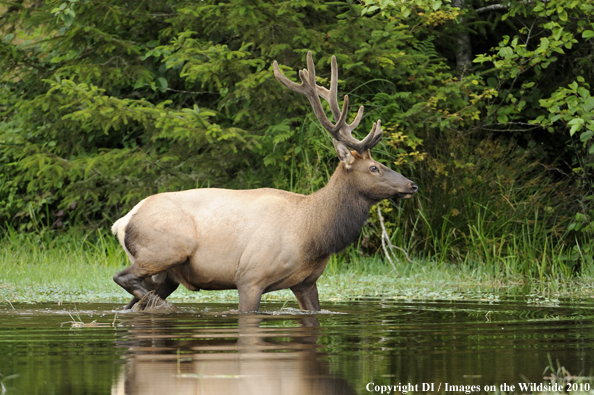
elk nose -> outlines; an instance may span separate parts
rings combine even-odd
[[[415,193],[418,191],[418,187],[414,182],[410,182],[407,186]]]

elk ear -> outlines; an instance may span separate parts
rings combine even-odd
[[[349,169],[355,160],[355,158],[348,147],[343,143],[338,141],[335,139],[333,139],[333,143],[339,159],[344,163],[345,163],[347,169]]]

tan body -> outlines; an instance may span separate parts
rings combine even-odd
[[[289,288],[293,290],[302,309],[319,310],[316,281],[323,271],[330,255],[347,247],[359,233],[368,215],[370,207],[383,198],[372,191],[363,195],[352,186],[359,184],[357,171],[341,163],[327,186],[312,195],[307,196],[274,189],[239,190],[203,189],[157,194],[142,201],[127,215],[116,222],[112,229],[129,256],[132,266],[126,270],[143,279],[154,276],[154,289],[163,283],[181,284],[191,290],[240,289],[240,311],[253,311],[258,309],[262,293]],[[367,162],[360,158],[363,173],[369,172],[368,167],[375,165],[383,170],[376,178],[398,175],[402,186],[412,183],[369,157]],[[390,196],[406,195],[408,191],[397,186],[390,190]],[[144,295],[133,293],[139,300]]]
[[[326,118],[324,126],[331,132],[336,132],[334,144],[341,162],[326,186],[312,195],[307,196],[274,189],[241,190],[203,189],[158,194],[146,198],[113,225],[112,230],[128,254],[132,266],[113,276],[115,281],[135,297],[126,307],[131,307],[151,290],[164,299],[181,284],[191,290],[239,289],[239,311],[257,311],[262,293],[289,288],[293,291],[302,309],[320,310],[316,281],[324,270],[330,255],[347,247],[359,234],[373,204],[388,198],[408,198],[417,191],[416,185],[405,177],[374,160],[368,150],[381,139],[380,123],[375,124],[369,136],[361,142],[352,138],[350,132],[358,123],[362,114],[362,108],[352,125],[345,125],[343,115],[336,113],[342,122],[332,125]],[[336,91],[335,60],[333,60],[333,88],[329,92]],[[317,103],[312,103],[318,114],[322,111],[316,94]],[[348,150],[347,144],[357,148],[357,152]],[[313,64],[309,53],[308,60],[313,72]],[[338,107],[331,102],[331,108],[336,111]],[[345,98],[345,111],[349,100]]]

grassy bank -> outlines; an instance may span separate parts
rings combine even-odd
[[[362,257],[353,250],[332,258],[325,272],[318,282],[322,301],[343,301],[363,297],[383,297],[405,299],[443,299],[447,300],[480,299],[496,300],[501,297],[512,296],[524,298],[528,301],[554,301],[560,298],[594,298],[594,273],[584,272],[578,275],[569,275],[562,273],[542,279],[526,277],[510,270],[504,271],[493,265],[468,262],[449,264],[428,259],[415,259],[411,263],[403,259],[395,262],[395,269],[380,256],[372,257]],[[4,302],[125,302],[130,296],[112,281],[112,275],[126,266],[127,260],[123,251],[111,236],[104,232],[96,232],[87,236],[67,235],[56,238],[36,235],[9,234],[0,241],[0,300]],[[169,298],[173,301],[198,302],[237,302],[236,290],[191,292],[181,287]],[[262,300],[280,300],[295,301],[292,293],[288,290],[266,294]]]

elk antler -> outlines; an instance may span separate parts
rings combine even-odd
[[[361,155],[366,151],[374,147],[381,140],[383,131],[381,128],[381,121],[374,122],[373,126],[369,134],[361,141],[357,140],[352,136],[352,132],[360,123],[363,114],[364,106],[360,107],[354,121],[350,124],[346,124],[346,114],[348,110],[348,95],[344,96],[342,112],[338,104],[337,94],[338,74],[336,57],[332,55],[331,66],[331,82],[329,90],[323,87],[319,86],[315,83],[315,68],[313,62],[311,50],[307,53],[307,64],[308,68],[299,71],[299,75],[302,83],[300,84],[293,82],[283,75],[276,61],[273,64],[274,74],[278,81],[288,88],[294,91],[305,95],[310,102],[317,118],[324,128],[337,140],[354,149]],[[322,107],[319,97],[324,98],[329,104],[334,117],[338,121],[334,126],[328,119]]]

